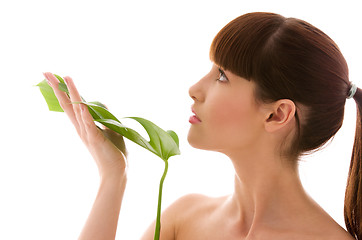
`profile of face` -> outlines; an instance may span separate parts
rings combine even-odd
[[[273,134],[271,144],[275,144],[274,150],[296,160],[304,153],[317,149],[325,144],[338,130],[343,123],[344,105],[349,88],[348,71],[347,64],[337,45],[323,32],[307,22],[293,18],[286,18],[278,14],[257,12],[243,15],[233,20],[220,30],[214,39],[210,47],[210,59],[214,64],[210,72],[190,89],[189,93],[194,102],[193,109],[200,122],[196,117],[192,118],[188,139],[191,145],[198,148],[226,153],[230,151],[248,149],[263,144],[265,130]],[[321,109],[333,109],[333,111],[321,111]],[[265,114],[265,108],[269,108],[269,112]],[[265,122],[271,115],[273,118]]]
[[[188,140],[191,146],[201,149],[210,150],[226,153],[237,150],[248,149],[257,142],[262,133],[264,113],[260,104],[255,101],[254,93],[255,83],[249,81],[234,74],[229,71],[225,71],[215,64],[212,65],[211,71],[189,89],[189,95],[194,101],[192,108],[195,115],[190,119],[191,126],[188,135]]]
[[[327,35],[319,29],[305,21],[295,18],[286,18],[278,14],[263,12],[255,12],[240,16],[230,22],[217,33],[210,47],[210,59],[214,63],[210,72],[189,89],[189,95],[195,101],[191,108],[195,115],[190,118],[191,125],[188,136],[189,144],[196,148],[221,152],[236,160],[254,159],[250,163],[257,167],[262,166],[286,166],[297,170],[297,163],[301,155],[319,150],[342,128],[346,98],[350,98],[350,93],[353,86],[349,80],[347,63],[335,42]],[[356,102],[358,108],[356,133],[346,191],[344,211],[347,230],[359,239],[361,234],[360,214],[362,207],[360,190],[362,185],[361,176],[361,131],[362,94],[359,88],[353,98]],[[250,154],[256,154],[261,157],[249,158]]]

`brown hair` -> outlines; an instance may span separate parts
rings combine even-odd
[[[297,130],[292,146],[287,153],[295,160],[301,155],[318,149],[331,139],[342,126],[346,98],[351,87],[348,75],[348,66],[337,45],[323,32],[305,21],[293,18],[286,18],[280,15],[271,13],[249,13],[236,18],[219,31],[212,43],[210,50],[210,58],[214,63],[235,74],[256,83],[256,100],[263,102],[272,102],[282,99],[291,99],[296,105],[305,106],[306,111],[302,112],[303,118],[298,115],[299,107],[296,114]],[[347,230],[357,239],[362,239],[362,225],[360,225],[360,217],[362,213],[362,195],[361,140],[361,120],[362,94],[359,88],[354,97],[358,107],[358,115],[356,133],[346,194],[345,205],[345,215]]]

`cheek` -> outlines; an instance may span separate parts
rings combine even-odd
[[[219,142],[218,144],[225,144],[229,146],[238,145],[244,145],[249,142],[251,143],[257,134],[259,127],[256,111],[252,104],[247,100],[242,99],[239,101],[225,101],[219,104],[214,104],[214,109],[209,113],[213,113],[210,119],[210,128],[214,129],[212,133],[213,137],[218,136]]]
[[[241,101],[229,101],[225,100],[221,102],[221,101],[211,104],[212,107],[209,112],[210,114],[210,123],[222,129],[237,129],[241,127],[245,126],[252,116],[251,115],[251,109],[248,102],[240,100]]]
[[[255,105],[252,101],[252,96],[242,95],[239,92],[238,95],[221,95],[210,97],[207,102],[204,103],[200,109],[200,112],[202,123],[191,126],[188,137],[188,140],[191,146],[202,149],[220,151],[222,152],[229,148],[243,148],[251,144],[255,143],[260,127],[257,118],[257,109]]]

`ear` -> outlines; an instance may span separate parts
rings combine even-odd
[[[281,129],[286,126],[294,119],[296,110],[296,106],[295,106],[294,102],[288,99],[281,99],[271,104],[269,112],[265,119],[265,128],[267,132],[274,132]]]

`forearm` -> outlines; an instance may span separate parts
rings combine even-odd
[[[101,179],[99,190],[91,211],[89,215],[85,225],[79,237],[79,240],[95,240],[99,239],[106,240],[115,239],[119,214],[126,184],[126,176],[121,177],[117,176],[118,177],[108,177]]]

